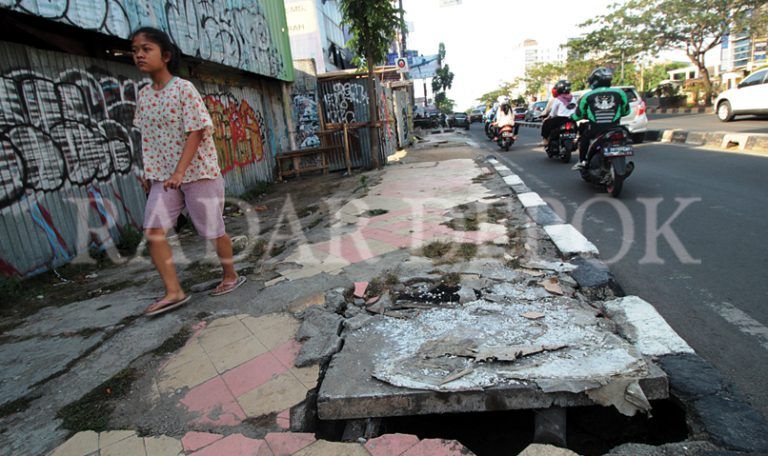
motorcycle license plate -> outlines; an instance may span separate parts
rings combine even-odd
[[[635,155],[631,146],[609,146],[604,148],[604,156],[608,157],[625,156],[630,156]]]
[[[561,138],[566,139],[574,139],[576,138],[576,134],[574,133],[562,133],[561,136]]]
[[[514,136],[512,132],[502,132],[502,134],[501,134],[503,138],[512,138]]]

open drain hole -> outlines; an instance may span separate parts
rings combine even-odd
[[[679,406],[670,400],[652,401],[652,417],[640,414],[634,417],[626,417],[611,407],[594,406],[568,408],[567,413],[567,436],[568,448],[582,456],[601,455],[620,445],[627,443],[641,443],[655,446],[670,443],[684,441],[688,436],[685,413]],[[478,456],[487,456],[505,454],[517,454],[533,443],[534,429],[534,412],[529,410],[512,411],[431,415],[383,418],[379,432],[383,434],[401,433],[417,435],[420,439],[435,438],[457,440]]]
[[[451,286],[444,284],[440,284],[431,288],[424,286],[420,287],[416,287],[408,292],[401,293],[397,296],[397,300],[430,303],[438,304],[445,303],[459,302],[459,298],[458,291],[460,290],[460,286]]]

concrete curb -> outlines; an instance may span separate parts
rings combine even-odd
[[[683,108],[665,108],[647,107],[646,110],[648,113],[667,114],[681,114],[700,113],[713,114],[715,110],[711,107]]]
[[[645,137],[646,141],[657,142],[679,143],[688,145],[713,147],[725,150],[734,150],[748,152],[764,152],[768,153],[768,134],[746,133],[714,132],[689,131],[677,129],[667,129],[663,130],[647,130]]]
[[[692,440],[704,434],[713,443],[727,450],[751,454],[768,452],[768,423],[762,415],[731,390],[716,368],[700,357],[667,323],[652,305],[635,296],[627,296],[604,303],[606,314],[613,316],[639,350],[657,359],[670,381],[670,397],[680,401],[686,410]],[[610,289],[617,295],[624,296],[621,288],[615,281],[607,265],[599,259],[598,249],[571,225],[565,223],[537,193],[531,191],[517,175],[492,155],[485,159],[506,182],[524,206],[526,212],[547,234],[566,260],[577,266],[572,275],[586,296],[596,300],[604,300],[603,290]]]

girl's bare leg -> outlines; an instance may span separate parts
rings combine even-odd
[[[145,231],[147,238],[151,257],[157,270],[160,275],[166,289],[166,293],[162,300],[176,301],[185,297],[185,296],[178,279],[175,265],[173,261],[171,248],[165,236],[165,230],[160,228],[150,228]],[[151,308],[147,310],[155,310]]]
[[[228,235],[224,235],[214,240],[217,253],[223,269],[223,277],[222,282],[231,283],[235,281],[238,276],[234,267],[232,242]]]

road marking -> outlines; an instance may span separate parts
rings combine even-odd
[[[728,302],[722,302],[718,305],[710,301],[706,301],[707,305],[714,311],[724,319],[735,326],[743,333],[754,337],[758,339],[761,346],[768,351],[768,328],[744,312]]]

